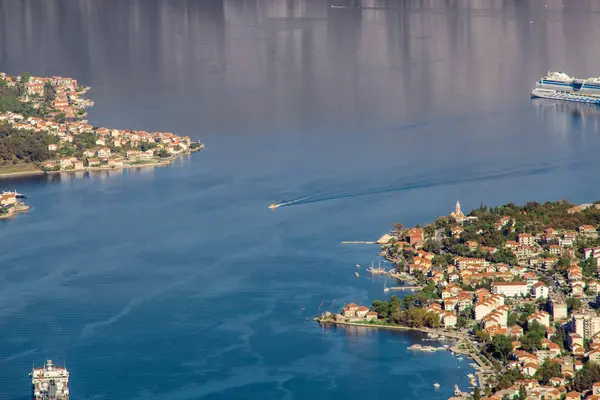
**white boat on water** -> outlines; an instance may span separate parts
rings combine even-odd
[[[16,198],[23,199],[27,197],[25,194],[20,193],[15,190],[13,191],[2,191],[2,195],[14,195]]]
[[[433,385],[437,390],[440,386],[440,384],[438,383],[434,383]]]
[[[532,89],[531,96],[535,97],[558,100],[595,104],[600,104],[600,78],[591,78],[581,79],[571,77],[563,72],[549,72],[536,83],[536,87]]]

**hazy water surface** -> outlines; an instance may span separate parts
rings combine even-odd
[[[0,221],[0,385],[3,399],[28,399],[30,366],[49,358],[69,366],[72,399],[281,399],[448,398],[455,382],[466,390],[469,365],[445,353],[411,354],[405,348],[419,338],[403,333],[321,328],[310,321],[321,301],[334,308],[351,301],[366,304],[384,296],[382,279],[353,275],[356,263],[366,266],[377,256],[375,247],[340,245],[341,240],[372,240],[396,223],[424,223],[450,211],[458,198],[466,209],[480,205],[563,199],[585,202],[598,199],[597,157],[600,111],[595,107],[529,100],[529,92],[536,79],[551,68],[579,76],[600,76],[600,57],[595,39],[600,25],[600,1],[416,1],[188,1],[0,0],[0,71],[72,76],[93,88],[90,95],[97,103],[90,113],[90,123],[112,127],[171,131],[206,142],[206,149],[167,168],[7,181],[1,185],[28,193],[32,211],[11,221]],[[273,201],[306,198],[303,202],[271,212],[266,206]]]

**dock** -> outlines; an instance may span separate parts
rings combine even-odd
[[[345,244],[376,244],[376,242],[374,241],[343,241],[340,243]]]
[[[389,290],[399,290],[397,291],[406,290],[412,291],[416,290],[419,290],[423,288],[423,286],[397,286],[395,287],[388,287]]]

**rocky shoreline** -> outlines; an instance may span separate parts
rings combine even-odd
[[[109,171],[128,169],[142,168],[166,166],[169,165],[181,157],[197,152],[205,148],[205,144],[200,144],[200,146],[194,149],[190,149],[184,152],[179,153],[169,158],[145,163],[133,164],[125,164],[121,166],[110,166],[88,167],[77,169],[51,171],[35,170],[31,170],[20,172],[16,172],[2,173],[0,169],[0,179],[7,178],[14,178],[45,175],[67,174],[75,172],[86,172]]]

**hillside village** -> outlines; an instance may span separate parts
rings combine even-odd
[[[86,119],[87,114],[85,109],[93,105],[93,101],[83,97],[90,88],[80,86],[76,79],[59,77],[35,77],[24,74],[17,76],[10,76],[0,72],[0,88],[4,88],[8,99],[0,102],[0,106],[7,104],[13,107],[0,107],[0,123],[4,128],[1,137],[8,138],[16,132],[26,132],[37,135],[29,138],[43,143],[44,151],[37,149],[26,153],[37,153],[31,158],[44,171],[55,171],[84,170],[92,168],[111,168],[154,163],[162,159],[170,159],[184,153],[197,150],[203,146],[199,143],[193,143],[188,136],[181,137],[169,132],[149,132],[141,130],[119,129],[91,126]],[[17,164],[21,161],[18,154],[11,159],[3,160],[5,164]],[[11,95],[16,96],[16,101],[9,102]]]
[[[465,338],[490,368],[487,378],[470,396],[474,399],[600,399],[600,317],[596,300],[600,290],[599,270],[600,266],[600,203],[576,205],[562,202],[529,203],[524,206],[507,205],[493,208],[481,207],[465,216],[458,202],[451,213],[426,226],[407,229],[396,223],[393,231],[381,238],[383,256],[395,264],[395,269],[389,275],[413,280],[422,286],[421,292],[399,298],[393,295],[390,301],[375,301],[370,309],[359,309],[355,304],[347,305],[336,317],[339,322],[394,325],[429,328],[455,333],[457,338]]]

